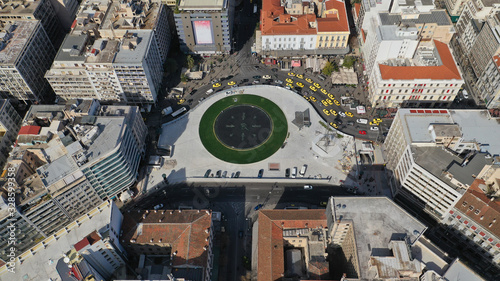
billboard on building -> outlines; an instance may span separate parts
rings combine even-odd
[[[196,44],[213,44],[212,33],[211,21],[204,20],[200,20],[198,21],[193,21],[193,26],[195,37]]]

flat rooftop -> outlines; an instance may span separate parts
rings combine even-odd
[[[3,35],[1,37],[7,36],[8,42],[4,47],[0,49],[0,64],[15,64],[18,57],[21,53],[36,27],[40,22],[37,20],[32,20],[28,21],[16,21],[11,24],[9,29],[8,25],[4,28],[11,31],[7,35],[4,29],[1,31]]]
[[[500,155],[500,123],[500,119],[496,118],[491,118],[487,110],[476,109],[458,110],[449,110],[409,109],[399,109],[397,114],[399,114],[404,124],[405,135],[409,137],[408,141],[411,143],[429,143],[434,141],[428,130],[430,124],[456,124],[460,126],[463,136],[464,141],[475,141],[479,144],[488,146],[486,150],[493,156]]]
[[[383,12],[379,13],[379,15],[382,25],[388,25],[411,24],[411,23],[418,24],[424,24],[435,23],[438,25],[452,25],[451,19],[449,17],[446,10],[433,10],[428,13],[419,13],[417,18],[411,19],[403,19],[401,14],[397,13],[391,14],[393,13]]]
[[[99,135],[90,146],[86,153],[89,163],[95,160],[105,156],[112,150],[116,148],[120,143],[122,139],[123,131],[126,125],[125,122],[125,117],[98,117],[95,124],[99,127]]]
[[[142,62],[147,50],[148,44],[151,38],[152,34],[152,30],[129,30],[126,32],[133,34],[133,37],[129,39],[134,39],[134,37],[137,37],[137,45],[133,48],[125,49],[124,46],[129,42],[127,38],[122,39],[121,47],[118,51],[114,60],[114,63],[121,64],[134,64]]]
[[[82,62],[85,60],[85,56],[83,50],[87,43],[88,35],[80,34],[82,35],[76,35],[68,34],[65,38],[58,52],[54,61],[61,61]]]
[[[88,219],[86,214],[76,220],[82,225],[78,226],[74,221],[67,226],[68,231],[61,230],[54,234],[58,236],[57,241],[52,235],[43,241],[46,246],[44,249],[39,243],[32,248],[37,254],[20,255],[25,259],[22,264],[16,261],[15,273],[6,272],[6,266],[0,267],[0,280],[62,280],[56,269],[57,261],[75,245],[93,231],[101,229],[110,223],[111,214],[117,208],[113,202],[107,201],[90,211],[92,219]]]
[[[360,272],[359,279],[372,279],[376,277],[369,270],[369,263],[370,257],[375,249],[387,249],[391,240],[399,240],[405,237],[413,244],[426,229],[425,225],[406,212],[387,197],[331,197],[330,206],[335,207],[336,219],[352,221],[353,225]]]
[[[227,7],[227,0],[180,0],[178,7],[181,10],[220,10]]]

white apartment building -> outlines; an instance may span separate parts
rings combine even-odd
[[[6,163],[9,153],[11,149],[11,145],[15,142],[17,135],[19,131],[22,119],[16,111],[8,100],[0,100],[0,168],[3,168]]]
[[[6,99],[10,99],[34,102],[47,102],[52,100],[53,96],[52,90],[43,76],[46,70],[49,69],[55,54],[54,48],[50,40],[39,21],[35,20],[19,20],[3,26],[0,31],[0,97]]]
[[[477,83],[477,87],[479,91],[480,98],[485,101],[487,108],[500,108],[500,87],[497,85],[500,85],[500,54],[495,54],[492,58],[487,65],[484,71],[482,76],[478,79]]]
[[[392,174],[391,188],[394,193],[404,197],[433,216],[437,221],[441,221],[462,196],[485,165],[491,164],[491,156],[500,154],[500,145],[497,141],[500,137],[497,119],[491,118],[487,110],[445,110],[423,109],[399,109],[390,130],[384,145],[387,157],[387,167]]]
[[[57,96],[65,100],[78,98],[127,103],[131,105],[140,105],[149,107],[156,102],[163,73],[163,64],[167,57],[170,41],[170,31],[168,25],[166,8],[157,2],[149,4],[142,2],[136,2],[132,5],[127,2],[86,1],[82,6],[73,24],[71,33],[67,35],[50,69],[45,76],[54,90]]]
[[[453,101],[461,88],[464,81],[451,52],[448,46],[444,43],[435,40],[430,44],[420,43],[411,58],[406,57],[408,54],[405,47],[405,40],[399,47],[400,53],[397,58],[390,58],[383,60],[376,61],[369,79],[369,98],[373,106],[385,108],[392,107],[398,107],[402,105],[413,107],[423,104],[438,105],[444,105]],[[382,51],[387,51],[387,49],[379,49]]]
[[[467,0],[444,0],[446,8],[453,22],[457,22],[458,19],[464,8],[466,4]]]

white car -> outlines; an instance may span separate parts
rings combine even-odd
[[[292,170],[291,178],[296,178],[297,172],[297,167],[294,167]]]
[[[275,80],[274,83],[277,84],[281,84],[279,85],[283,84],[283,81],[279,80]]]
[[[311,185],[304,185],[304,189],[307,190],[312,190],[313,188],[313,186]]]
[[[338,111],[338,113],[341,117],[345,118],[346,116],[346,114],[344,112],[340,111]]]
[[[269,75],[265,75],[261,78],[266,79],[271,79],[271,76]]]
[[[371,125],[370,130],[375,131],[379,131],[379,127],[373,126],[372,127]]]

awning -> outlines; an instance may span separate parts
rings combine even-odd
[[[265,64],[268,65],[272,65],[276,64],[276,59],[270,58],[266,58],[265,60]]]
[[[292,67],[300,67],[301,65],[301,61],[299,60],[292,60]]]

